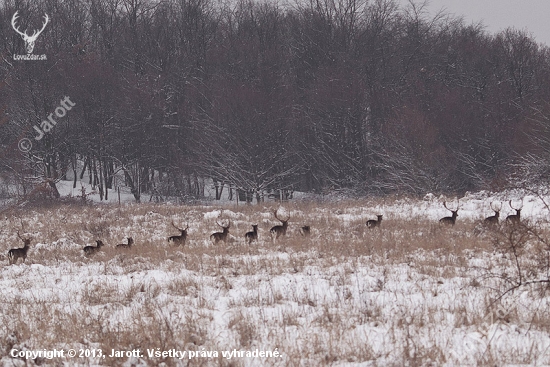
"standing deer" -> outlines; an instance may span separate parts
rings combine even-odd
[[[18,231],[17,233],[18,237],[24,242],[24,247],[22,248],[18,248],[10,249],[8,252],[8,257],[10,265],[16,263],[19,258],[22,258],[24,263],[25,262],[27,255],[27,253],[30,247],[30,243],[31,239],[29,238],[22,238],[19,233]]]
[[[83,248],[83,250],[86,256],[90,256],[94,254],[99,251],[102,246],[104,246],[103,242],[100,240],[96,240],[96,242],[97,246],[87,246]]]
[[[210,237],[210,239],[214,244],[218,244],[221,240],[225,243],[227,242],[227,238],[229,234],[229,230],[231,223],[229,219],[227,225],[222,224],[217,221],[216,222],[219,226],[223,228],[223,232],[217,232],[213,233]]]
[[[382,220],[383,215],[377,215],[377,220],[368,220],[366,223],[367,227],[371,229],[373,229],[377,227],[380,228],[380,227]]]
[[[287,218],[283,220],[277,216],[277,209],[276,211],[275,209],[274,214],[276,218],[277,219],[282,222],[282,225],[278,225],[271,228],[270,231],[272,238],[277,239],[281,236],[285,236],[288,226],[288,221],[290,218],[290,212],[287,217]]]
[[[303,237],[309,237],[311,233],[311,229],[310,226],[303,226],[300,228],[300,232]]]
[[[521,201],[521,204],[519,208],[514,208],[512,205],[512,200],[509,201],[509,205],[512,209],[516,211],[516,214],[514,215],[508,215],[506,219],[506,222],[510,224],[519,224],[521,220],[520,216],[523,205],[523,198]]]
[[[497,208],[494,208],[493,205],[492,201],[491,204],[491,208],[494,212],[495,214],[484,219],[484,223],[486,226],[490,226],[494,227],[498,225],[499,223],[499,219],[500,211],[502,207],[502,203],[499,204],[501,205]]]
[[[134,242],[133,238],[131,237],[127,237],[127,244],[117,244],[116,247],[118,249],[130,249]]]
[[[185,246],[186,241],[187,237],[187,231],[189,227],[188,224],[187,224],[185,229],[178,228],[174,223],[172,220],[172,226],[181,232],[181,233],[178,237],[178,235],[168,237],[168,242],[172,241],[176,246],[181,246],[179,245]]]
[[[246,239],[249,245],[254,241],[257,241],[258,239],[258,225],[252,225],[253,229],[253,231],[247,232],[245,235],[245,241]]]
[[[445,225],[449,225],[454,226],[457,218],[458,216],[459,204],[457,200],[457,206],[456,210],[449,209],[446,205],[446,203],[444,200],[443,204],[446,209],[452,212],[452,216],[445,217],[440,219],[439,222],[441,224]]]

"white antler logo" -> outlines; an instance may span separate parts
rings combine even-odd
[[[16,21],[18,17],[18,11],[12,16],[12,21],[11,23],[14,30],[20,35],[21,35],[25,43],[25,47],[28,54],[32,53],[34,48],[35,42],[38,36],[42,33],[49,21],[49,18],[47,14],[44,15],[44,23],[41,30],[35,30],[31,36],[27,35],[26,31],[22,32],[18,29],[16,25]]]

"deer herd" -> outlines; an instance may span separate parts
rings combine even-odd
[[[25,262],[29,248],[30,248],[31,238],[23,238],[17,230],[17,236],[23,241],[24,247],[20,248],[13,248],[8,251],[8,259],[10,264],[16,264],[19,259]],[[287,235],[288,223],[290,219],[290,213],[283,217],[279,217],[277,209],[273,213],[275,217],[282,224],[273,226],[269,231],[273,242]],[[222,228],[222,232],[215,232],[210,235],[210,241],[215,245],[221,242],[228,243],[229,231],[232,222],[229,219],[225,222],[215,221]],[[491,202],[490,205],[495,214],[486,218],[482,222],[483,226],[490,228],[495,228],[500,224],[499,220],[502,207],[502,202],[498,206]],[[167,237],[168,242],[172,243],[176,246],[184,246],[187,240],[189,225],[184,228],[178,228],[172,220],[171,225],[180,232],[180,234]],[[439,220],[439,224],[443,226],[454,226],[457,220],[459,208],[459,200],[457,200],[457,204],[455,209],[449,208],[444,200],[443,206],[451,212],[451,216],[444,217]],[[505,220],[506,224],[513,225],[521,223],[520,217],[523,204],[523,198],[517,208],[512,203],[510,199],[508,203],[511,209],[515,210],[516,214],[508,215]],[[253,230],[245,233],[244,238],[245,242],[249,245],[258,240],[258,224],[252,224]],[[96,240],[96,246],[87,246],[83,248],[84,256],[91,256],[99,252],[105,244],[100,240]],[[377,219],[371,219],[366,222],[366,227],[370,229],[381,228],[383,215],[377,215]],[[133,237],[127,237],[127,243],[117,244],[114,249],[121,250],[131,249],[134,242]],[[304,237],[309,237],[311,233],[311,228],[308,224],[299,228],[300,235]]]

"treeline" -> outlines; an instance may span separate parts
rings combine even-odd
[[[366,194],[450,192],[501,187],[529,163],[535,166],[539,178],[544,180],[549,131],[546,127],[550,94],[550,64],[548,48],[539,44],[526,32],[510,29],[490,35],[482,27],[441,13],[432,17],[420,6],[399,7],[394,0],[303,0],[286,7],[271,1],[240,0],[224,3],[217,0],[5,0],[0,5],[1,62],[0,113],[1,170],[4,180],[23,185],[30,180],[54,180],[88,174],[102,195],[120,173],[137,198],[145,191],[168,195],[201,195],[203,178],[212,178],[220,190],[230,186],[257,198],[271,190],[295,190],[321,192],[343,189]],[[37,40],[33,54],[47,54],[47,61],[14,61],[13,55],[26,54],[25,43],[10,25],[17,10],[19,30],[40,29],[46,12],[51,20]],[[47,119],[66,95],[76,104],[41,141],[33,140],[33,126]],[[20,153],[16,142],[24,136],[30,137],[34,147],[27,153]]]

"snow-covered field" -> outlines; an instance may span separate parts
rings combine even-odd
[[[139,204],[46,207],[10,213],[3,222],[0,235],[1,253],[23,245],[16,233],[33,238],[26,262],[10,265],[4,256],[0,270],[0,363],[7,366],[43,365],[168,366],[289,366],[514,365],[550,365],[550,296],[539,286],[525,286],[498,299],[507,285],[491,275],[515,272],[509,255],[495,250],[491,235],[476,232],[477,220],[492,214],[489,204],[495,198],[503,201],[501,218],[513,213],[506,201],[520,197],[496,197],[481,193],[462,198],[455,228],[441,228],[436,220],[451,213],[441,206],[441,198],[428,197],[422,200],[322,203],[284,203],[284,211],[290,211],[289,230],[285,239],[272,243],[268,229],[280,223],[274,217],[275,204],[244,206],[190,206]],[[549,215],[539,199],[526,196],[521,217],[539,223]],[[231,221],[229,243],[213,246],[208,237],[220,228],[216,223],[219,217]],[[167,236],[178,234],[171,224],[189,225],[187,245],[178,248],[166,241]],[[10,353],[63,350],[63,357],[24,360]],[[85,257],[81,248],[93,244],[99,238],[107,245],[95,256]],[[251,224],[259,224],[259,242],[245,245],[244,233],[252,229]],[[364,223],[378,214],[385,215],[380,229],[368,230]],[[115,250],[115,244],[126,243],[126,237],[133,237],[135,244],[130,250]],[[313,230],[310,238],[300,237],[299,228],[309,224]],[[67,355],[70,348],[78,353],[74,358]],[[122,351],[110,358],[112,351]],[[456,203],[449,198],[448,207]]]

